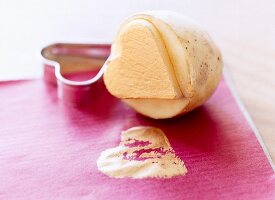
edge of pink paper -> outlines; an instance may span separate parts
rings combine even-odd
[[[229,87],[228,87],[232,94],[240,110],[253,131],[264,152],[269,163],[274,172],[275,172],[275,163],[273,163],[271,156],[264,142],[262,137],[259,132],[259,131],[253,121],[249,113],[245,107],[241,99],[233,82],[233,80],[226,66],[224,68],[223,74],[225,81],[226,79],[226,85],[227,83]]]

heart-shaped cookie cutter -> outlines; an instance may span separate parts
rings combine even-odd
[[[110,54],[110,44],[77,44],[61,43],[57,43],[47,46],[42,49],[41,53],[44,71],[44,79],[46,83],[52,85],[57,86],[58,96],[63,100],[70,103],[77,104],[82,104],[90,100],[93,88],[96,84],[101,78],[107,66],[108,58]],[[87,71],[91,71],[92,70],[98,70],[97,74],[87,80],[82,81],[77,81],[66,78],[66,75],[70,75]]]

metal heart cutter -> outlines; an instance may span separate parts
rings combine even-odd
[[[42,49],[41,54],[43,61],[44,75],[44,79],[46,83],[52,85],[57,86],[58,96],[63,100],[68,103],[79,104],[83,104],[89,101],[93,92],[93,89],[101,78],[107,66],[108,58],[110,54],[110,44],[75,44],[61,43],[57,43],[48,46]]]

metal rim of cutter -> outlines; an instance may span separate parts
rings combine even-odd
[[[57,85],[58,92],[58,96],[62,99],[78,104],[89,100],[92,88],[93,85],[102,77],[107,66],[108,61],[110,56],[110,52],[111,44],[80,44],[60,43],[56,43],[45,47],[41,50],[41,54],[44,70],[44,79],[48,84]],[[62,74],[72,74],[92,70],[90,69],[95,69],[99,70],[96,75],[87,80],[81,81],[76,81],[65,78]]]

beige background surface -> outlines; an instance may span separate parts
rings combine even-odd
[[[239,94],[261,134],[274,160],[275,160],[275,47],[275,1],[241,0],[222,1],[218,0],[200,0],[196,1],[178,0],[160,1],[154,0],[124,1],[102,0],[98,1],[84,0],[62,0],[58,1],[52,0],[43,1],[27,0],[23,1],[7,0],[0,0],[0,79],[9,79],[38,77],[41,73],[39,55],[39,50],[46,44],[58,41],[69,42],[76,42],[111,41],[121,21],[127,16],[133,13],[145,10],[160,9],[174,10],[191,17],[200,22],[209,32],[222,50],[225,62],[230,71]]]

